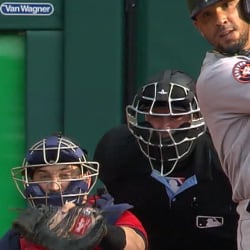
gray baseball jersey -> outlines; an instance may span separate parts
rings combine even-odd
[[[223,168],[231,183],[233,191],[233,200],[237,202],[241,200],[250,198],[250,59],[245,56],[233,56],[229,57],[215,52],[207,52],[206,56],[203,63],[197,85],[197,93],[200,107],[213,140],[213,142],[218,153]]]

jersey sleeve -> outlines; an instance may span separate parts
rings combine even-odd
[[[142,224],[138,218],[132,213],[129,211],[125,211],[116,222],[115,225],[118,226],[125,226],[129,227],[133,229],[143,237],[146,243],[147,243],[148,239],[147,234]]]

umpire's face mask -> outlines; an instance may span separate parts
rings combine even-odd
[[[157,170],[161,176],[166,176],[173,172],[179,162],[185,158],[189,153],[193,143],[193,139],[189,141],[190,127],[190,115],[165,115],[169,109],[165,107],[157,107],[157,109],[154,109],[154,115],[145,115],[145,121],[140,123],[137,128],[134,128],[134,131],[137,138],[142,152],[146,155],[149,160],[152,169]]]
[[[166,130],[162,132],[157,130],[148,128],[147,130],[144,130],[138,142],[140,146],[142,152],[146,155],[149,160],[152,170],[157,170],[160,175],[164,176],[168,175],[176,169],[178,163],[184,159],[188,156],[193,143],[193,141],[185,140],[187,135],[187,131],[175,131],[173,134],[171,130]]]
[[[168,136],[169,132],[168,133],[168,129],[177,129],[181,127],[190,126],[190,121],[191,119],[190,114],[184,115],[170,115],[170,111],[168,107],[157,107],[153,109],[152,114],[145,115],[145,121],[149,123],[152,128],[156,129],[160,134],[161,132],[161,137]],[[166,133],[163,132],[166,131]]]

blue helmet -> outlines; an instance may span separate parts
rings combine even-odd
[[[86,151],[82,149],[68,138],[60,135],[56,136],[50,136],[39,141],[30,147],[23,161],[22,166],[12,168],[12,177],[18,190],[25,199],[27,199],[31,206],[35,206],[39,204],[48,204],[62,206],[67,201],[73,201],[77,203],[82,203],[82,202],[92,189],[97,180],[99,172],[99,163],[87,161],[86,155]],[[62,180],[70,182],[65,191],[61,189],[60,181],[56,184],[60,187],[58,192],[52,193],[46,193],[39,184],[44,183],[50,183],[52,180],[40,181],[34,181],[32,177],[36,169],[44,167],[53,166],[56,165],[62,166],[69,165],[75,165],[79,167],[80,173],[77,177],[70,177]],[[87,184],[86,179],[91,180]]]

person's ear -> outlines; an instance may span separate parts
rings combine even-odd
[[[193,24],[198,31],[201,35],[203,37],[205,37],[204,33],[201,31],[198,25],[196,20],[193,20]]]
[[[196,19],[193,19],[193,24],[195,27],[195,28],[199,30],[199,26]]]

